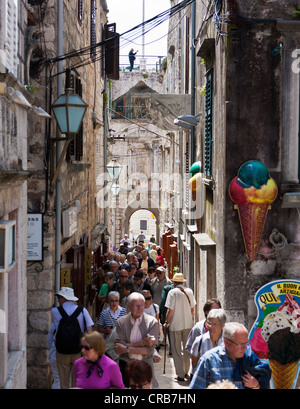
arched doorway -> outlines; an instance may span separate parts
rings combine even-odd
[[[137,212],[141,210],[142,211],[147,211],[150,213],[150,217],[154,220],[155,220],[155,232],[153,233],[155,236],[157,244],[160,244],[160,238],[159,234],[160,228],[160,217],[158,205],[153,208],[139,207],[132,207],[129,205],[126,209],[124,213],[122,218],[123,224],[122,228],[123,234],[126,233],[130,236],[130,222],[131,216],[132,216]],[[147,238],[150,238],[149,233],[145,234]],[[137,216],[139,216],[139,213],[137,213]]]
[[[152,235],[156,238],[156,218],[154,214],[150,211],[145,209],[141,209],[134,212],[131,216],[129,220],[129,226],[128,231],[129,237],[132,243],[134,243],[139,234],[142,233],[145,235],[145,243],[149,242]]]

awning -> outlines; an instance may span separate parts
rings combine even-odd
[[[197,234],[193,234],[193,237],[199,246],[202,247],[211,246],[215,246],[216,244],[209,236],[208,234],[204,233],[199,233]]]

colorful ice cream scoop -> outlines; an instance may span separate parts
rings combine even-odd
[[[260,161],[248,161],[239,169],[238,174],[232,181],[229,187],[229,194],[233,202],[237,204],[270,204],[275,200],[278,191],[276,183],[273,178],[270,177],[268,170]]]
[[[258,247],[269,206],[276,198],[278,189],[274,179],[270,177],[269,172],[265,165],[258,161],[251,160],[241,166],[236,177],[231,182],[229,188],[229,195],[231,199],[236,205],[238,211],[247,257],[250,262],[255,259],[258,249]]]
[[[290,313],[283,311],[275,311],[267,316],[264,320],[264,323],[261,332],[263,338],[267,343],[270,337],[273,333],[282,329],[287,328],[293,333],[300,333],[300,328],[297,327],[297,323],[296,319],[294,319]]]

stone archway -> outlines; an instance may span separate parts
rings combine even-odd
[[[123,221],[122,226],[122,233],[124,236],[124,233],[128,231],[130,218],[133,214],[134,213],[139,210],[147,210],[153,213],[156,219],[156,239],[158,243],[156,244],[159,244],[159,239],[160,239],[159,235],[160,215],[159,208],[155,206],[155,207],[150,208],[145,206],[139,205],[141,206],[137,206],[131,207],[130,205],[125,209],[122,220]]]

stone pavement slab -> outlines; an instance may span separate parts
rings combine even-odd
[[[172,357],[168,353],[168,346],[167,349],[166,362],[165,375],[164,372],[164,353],[165,347],[161,346],[159,353],[162,359],[159,363],[154,363],[154,369],[157,381],[158,381],[159,389],[189,389],[189,381],[180,382],[175,379],[176,377],[175,369]]]

